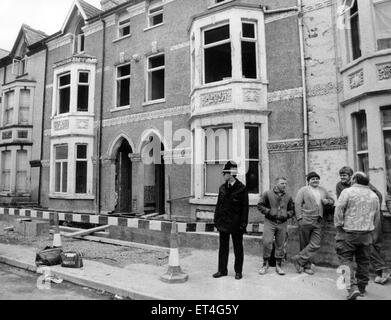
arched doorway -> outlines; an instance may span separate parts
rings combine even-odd
[[[127,140],[124,138],[117,152],[115,164],[116,165],[115,184],[115,188],[117,199],[115,211],[119,212],[130,213],[132,210],[132,163],[128,155],[132,153],[132,149]]]
[[[152,133],[147,137],[142,150],[142,157],[144,165],[144,213],[151,213],[155,212],[161,214],[165,214],[165,169],[163,153],[165,147],[156,134]]]

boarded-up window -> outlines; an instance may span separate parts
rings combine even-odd
[[[86,193],[87,191],[87,145],[83,144],[79,144],[77,145],[76,146],[76,193]]]
[[[226,78],[230,78],[232,75],[231,48],[230,33],[230,29],[229,24],[212,29],[204,30],[204,40],[203,44],[204,50],[204,79],[205,83],[220,81]]]
[[[10,183],[11,163],[11,151],[2,151],[1,155],[2,157],[2,167],[1,186],[3,191],[10,191]]]
[[[27,151],[25,150],[17,150],[16,157],[16,192],[22,193],[27,191],[27,169],[28,165],[27,156]]]
[[[29,124],[30,101],[30,90],[26,89],[21,89],[23,90],[20,90],[19,112],[19,124]]]
[[[219,127],[217,128],[207,128],[205,131],[205,160],[204,164],[205,172],[205,194],[216,194],[222,182],[222,169],[227,161],[232,158],[232,127]]]

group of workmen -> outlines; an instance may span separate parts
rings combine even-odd
[[[345,166],[339,170],[340,180],[336,186],[337,201],[327,190],[320,186],[320,176],[315,172],[308,173],[306,177],[307,185],[300,188],[294,200],[287,192],[287,180],[284,176],[276,178],[274,187],[260,195],[260,199],[257,206],[260,213],[265,215],[263,233],[263,262],[258,274],[265,275],[268,271],[270,261],[275,259],[275,272],[280,275],[286,275],[281,265],[285,257],[288,238],[288,220],[295,217],[298,225],[300,252],[291,258],[296,270],[300,273],[304,272],[310,275],[314,274],[312,259],[320,248],[322,235],[322,223],[325,209],[335,206],[334,217],[334,224],[336,228],[335,249],[341,265],[349,267],[350,275],[350,281],[346,281],[347,299],[352,300],[365,295],[369,279],[371,264],[376,273],[375,283],[385,284],[390,277],[390,270],[381,252],[383,215],[381,211],[382,195],[369,181],[369,177],[363,172],[355,172],[349,167]],[[218,196],[214,218],[214,222],[219,234],[219,247],[218,272],[212,275],[215,279],[229,274],[227,269],[229,250],[229,238],[232,237],[235,259],[234,267],[236,280],[241,280],[244,254],[243,249],[243,238],[248,222],[249,200],[247,188],[242,182],[237,179],[237,164],[233,161],[228,161],[225,165],[222,173],[226,182],[220,186]],[[391,195],[387,194],[386,203],[387,208],[391,213]]]

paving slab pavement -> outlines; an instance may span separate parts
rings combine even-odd
[[[186,283],[178,284],[168,284],[160,281],[159,277],[166,271],[167,267],[131,263],[123,268],[116,267],[94,261],[84,260],[84,267],[80,269],[63,268],[59,266],[51,267],[52,273],[67,281],[99,290],[104,290],[108,292],[133,299],[189,300],[243,300],[278,300],[282,299],[297,300],[345,300],[345,291],[337,289],[336,282],[338,275],[334,269],[317,267],[315,276],[296,273],[293,266],[289,264],[283,266],[288,275],[280,276],[275,273],[274,268],[270,268],[268,273],[262,276],[258,274],[260,259],[255,256],[246,256],[244,261],[243,280],[234,280],[233,263],[233,253],[230,254],[229,276],[216,279],[212,278],[212,274],[217,270],[217,252],[205,250],[194,250],[180,261],[183,271],[189,274],[189,279]],[[26,269],[36,271],[34,260],[36,252],[34,248],[16,245],[0,244],[0,262],[5,263]],[[391,283],[383,286],[375,284],[371,281],[367,289],[368,293],[366,297],[358,299],[391,299]]]

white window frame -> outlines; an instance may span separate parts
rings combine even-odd
[[[15,124],[14,122],[17,102],[16,90],[14,88],[3,93],[4,97],[3,100],[4,101],[3,104],[4,105],[3,110],[4,110],[3,115],[3,126],[9,126]],[[13,92],[13,103],[12,108],[9,108],[9,100],[7,96],[12,92]],[[9,110],[12,109],[12,115],[10,120],[7,114],[8,109]],[[7,122],[7,120],[8,119],[11,121]]]
[[[114,95],[115,99],[114,104],[114,109],[121,110],[119,109],[129,108],[131,103],[131,83],[132,67],[130,62],[126,62],[116,66],[115,71],[115,76]],[[120,97],[118,95],[119,82],[126,79],[129,79],[129,102],[127,105],[121,106],[117,105],[119,104]],[[118,75],[119,68],[125,66],[125,65],[129,65],[130,71],[129,75],[124,76],[120,77]]]
[[[75,146],[75,153],[74,151],[75,159],[75,164],[74,168],[75,174],[74,172],[75,190],[75,194],[87,194],[88,185],[88,144],[86,143],[76,143]],[[77,167],[77,162],[85,162],[86,164],[86,192],[80,193],[81,192],[77,193],[76,190],[76,185],[77,173],[76,175]],[[86,157],[84,158],[78,158],[77,156],[77,152],[78,146],[85,146],[86,148]]]
[[[67,194],[69,189],[69,160],[69,144],[65,143],[61,143],[63,144],[58,144],[54,146],[54,192],[60,194]],[[57,147],[61,147],[63,146],[67,146],[67,158],[65,159],[57,159],[56,156],[56,149]],[[58,191],[57,192],[55,182],[56,184],[57,170],[57,164],[60,163],[60,191]],[[63,165],[65,162],[67,166],[66,189],[64,192],[63,188],[63,176],[64,174]]]
[[[83,32],[77,35],[77,52],[80,53],[84,53],[85,51],[85,35]],[[82,39],[83,37],[83,48],[81,48]]]
[[[128,17],[126,18],[124,18],[118,21],[118,25],[117,30],[118,30],[117,39],[123,39],[121,38],[129,37],[131,35],[130,24],[130,18]],[[123,36],[121,31],[128,26],[129,28],[129,33],[125,35],[124,34]]]
[[[166,57],[165,53],[159,53],[147,57],[146,62],[147,63],[146,70],[147,71],[146,78],[147,83],[146,86],[146,102],[152,102],[165,101],[166,93],[166,87],[165,83],[166,77],[165,69],[166,63]],[[150,77],[152,73],[160,70],[164,70],[164,96],[163,98],[153,99],[149,99],[150,94],[151,90],[150,85]],[[150,58],[154,58],[159,56],[163,56],[164,58],[164,65],[158,67],[152,68],[150,68]]]
[[[15,189],[16,193],[20,194],[21,193],[23,194],[28,193],[28,187],[29,189],[28,180],[29,176],[28,167],[28,158],[29,154],[28,150],[21,149],[17,150],[16,151],[16,160],[18,165],[19,161],[18,156],[22,150],[26,155],[26,166],[21,168],[17,168],[19,167],[16,165],[16,170],[15,185]],[[18,174],[22,172],[25,172],[25,176],[26,180],[24,185],[25,187],[25,189],[20,191],[18,191]]]
[[[201,30],[202,34],[201,40],[202,60],[202,83],[203,85],[208,84],[212,84],[218,83],[224,80],[206,83],[205,78],[206,73],[205,70],[205,49],[206,49],[224,44],[229,43],[231,44],[231,80],[233,73],[233,69],[232,46],[231,29],[230,21],[224,21],[220,23],[212,26],[207,27]],[[220,41],[205,45],[205,32],[225,26],[228,25],[229,29],[229,38]]]
[[[77,91],[76,106],[76,110],[79,114],[79,112],[83,113],[85,112],[89,112],[90,108],[90,104],[89,106],[90,101],[89,96],[91,88],[90,85],[90,80],[91,74],[90,70],[87,70],[79,69],[77,73]],[[79,86],[84,86],[88,87],[88,95],[87,99],[88,101],[87,110],[85,111],[79,111],[78,108],[79,108],[78,103],[78,96]],[[82,73],[87,73],[88,75],[88,82],[80,82],[80,74]]]
[[[25,57],[21,58],[15,58],[13,59],[12,68],[12,72],[11,72],[13,75],[20,76],[27,74],[27,63],[28,59],[26,55]]]
[[[163,3],[158,3],[160,4],[157,4],[148,8],[148,15],[147,13],[148,19],[148,28],[156,27],[164,24],[164,8]],[[153,20],[154,17],[161,14],[162,16],[162,22],[156,24],[152,24]],[[150,12],[153,11],[155,12]]]
[[[222,124],[220,125],[204,127],[203,128],[203,147],[205,151],[204,153],[203,166],[203,173],[204,177],[203,192],[204,196],[217,196],[218,192],[215,193],[207,192],[207,176],[206,178],[207,172],[206,167],[208,163],[213,162],[213,163],[218,162],[223,165],[228,161],[231,160],[230,157],[230,150],[232,155],[233,151],[233,139],[234,141],[233,132],[233,124]],[[231,149],[227,149],[228,154],[227,155],[227,159],[223,159],[219,158],[218,160],[214,159],[206,159],[207,155],[206,149],[207,147],[206,142],[207,138],[206,133],[209,129],[213,130],[215,132],[220,129],[231,131],[231,144],[230,146],[229,144],[229,136],[227,137],[228,139],[227,143],[229,148],[229,145]],[[216,143],[216,141],[213,142]]]
[[[63,137],[54,139],[51,142],[50,181],[49,190],[49,198],[74,199],[82,199],[89,200],[94,199],[93,190],[93,166],[92,159],[93,155],[94,137],[80,137]],[[68,157],[66,160],[68,165],[67,182],[67,192],[56,192],[55,189],[56,169],[55,148],[62,145],[68,145]],[[85,161],[87,162],[87,186],[86,193],[76,193],[76,161]],[[77,145],[86,145],[87,148],[86,159],[77,159]]]
[[[253,162],[257,161],[258,165],[258,192],[256,193],[251,193],[254,194],[259,194],[261,189],[261,175],[262,177],[261,170],[261,163],[262,159],[261,154],[261,126],[257,124],[253,124],[245,123],[244,126],[245,131],[247,129],[245,128],[252,127],[257,128],[258,132],[258,159],[252,158],[247,158],[245,153],[245,155],[244,160],[246,165],[246,162]],[[245,150],[250,147],[246,145],[245,148]],[[246,183],[247,185],[247,181],[245,181]]]
[[[365,150],[357,150],[359,149],[358,145],[359,141],[358,122],[357,116],[361,113],[357,112],[352,114],[353,118],[354,141],[355,162],[357,170],[360,170],[364,168],[359,168],[359,156],[362,155],[367,155],[367,156],[369,160],[369,152],[368,145],[369,147],[368,134],[368,122],[367,112],[365,111],[361,111],[365,116],[366,121],[367,139],[367,149]]]
[[[60,115],[69,114],[71,110],[71,106],[72,86],[72,75],[70,71],[68,71],[57,75],[57,99],[57,103],[56,110],[57,110],[56,114]],[[68,111],[63,113],[60,113],[60,90],[64,89],[68,88],[69,88],[70,94],[69,102]],[[60,83],[60,78],[69,74],[70,78],[69,84],[68,84],[61,86]]]
[[[254,79],[254,80],[259,78],[259,73],[258,52],[258,26],[256,21],[242,19],[241,22],[240,42],[241,54],[241,64],[242,62],[243,57],[242,46],[242,42],[250,42],[255,43],[255,61],[256,77],[254,78],[248,78],[244,77],[243,70],[242,68],[242,78],[249,79]],[[248,38],[243,36],[243,24],[252,24],[254,27],[254,38]]]
[[[0,152],[1,158],[1,163],[2,161],[1,168],[1,192],[10,192],[12,183],[11,182],[12,177],[11,173],[12,169],[12,150],[1,150],[1,154]],[[10,158],[10,168],[8,169],[4,169],[4,159],[3,154],[6,154],[4,153],[8,153]],[[3,176],[6,170],[9,176],[9,185],[7,189],[5,188],[4,184],[4,180]]]
[[[375,21],[376,17],[376,12],[375,14],[376,9],[375,8],[377,4],[379,4],[387,2],[391,2],[390,0],[372,0],[372,9],[373,13],[372,16],[374,23],[375,40],[376,44],[376,49],[377,51],[384,50],[390,50],[391,48],[381,49],[379,49],[378,40],[387,39],[391,39],[391,30],[390,33],[387,37],[382,37],[378,35],[378,30],[376,29],[376,25]],[[391,20],[391,17],[390,18]]]
[[[22,125],[31,124],[31,116],[30,118],[31,110],[31,99],[32,89],[28,87],[26,87],[22,88],[24,89],[20,88],[19,96],[18,113],[17,119],[18,117],[18,122],[17,120],[18,125]],[[25,90],[29,92],[28,99],[29,97],[29,102],[28,107],[23,107],[24,109],[28,109],[28,116],[27,123],[22,123],[21,120],[21,109],[22,107],[20,102],[21,98],[21,91],[24,90]]]

